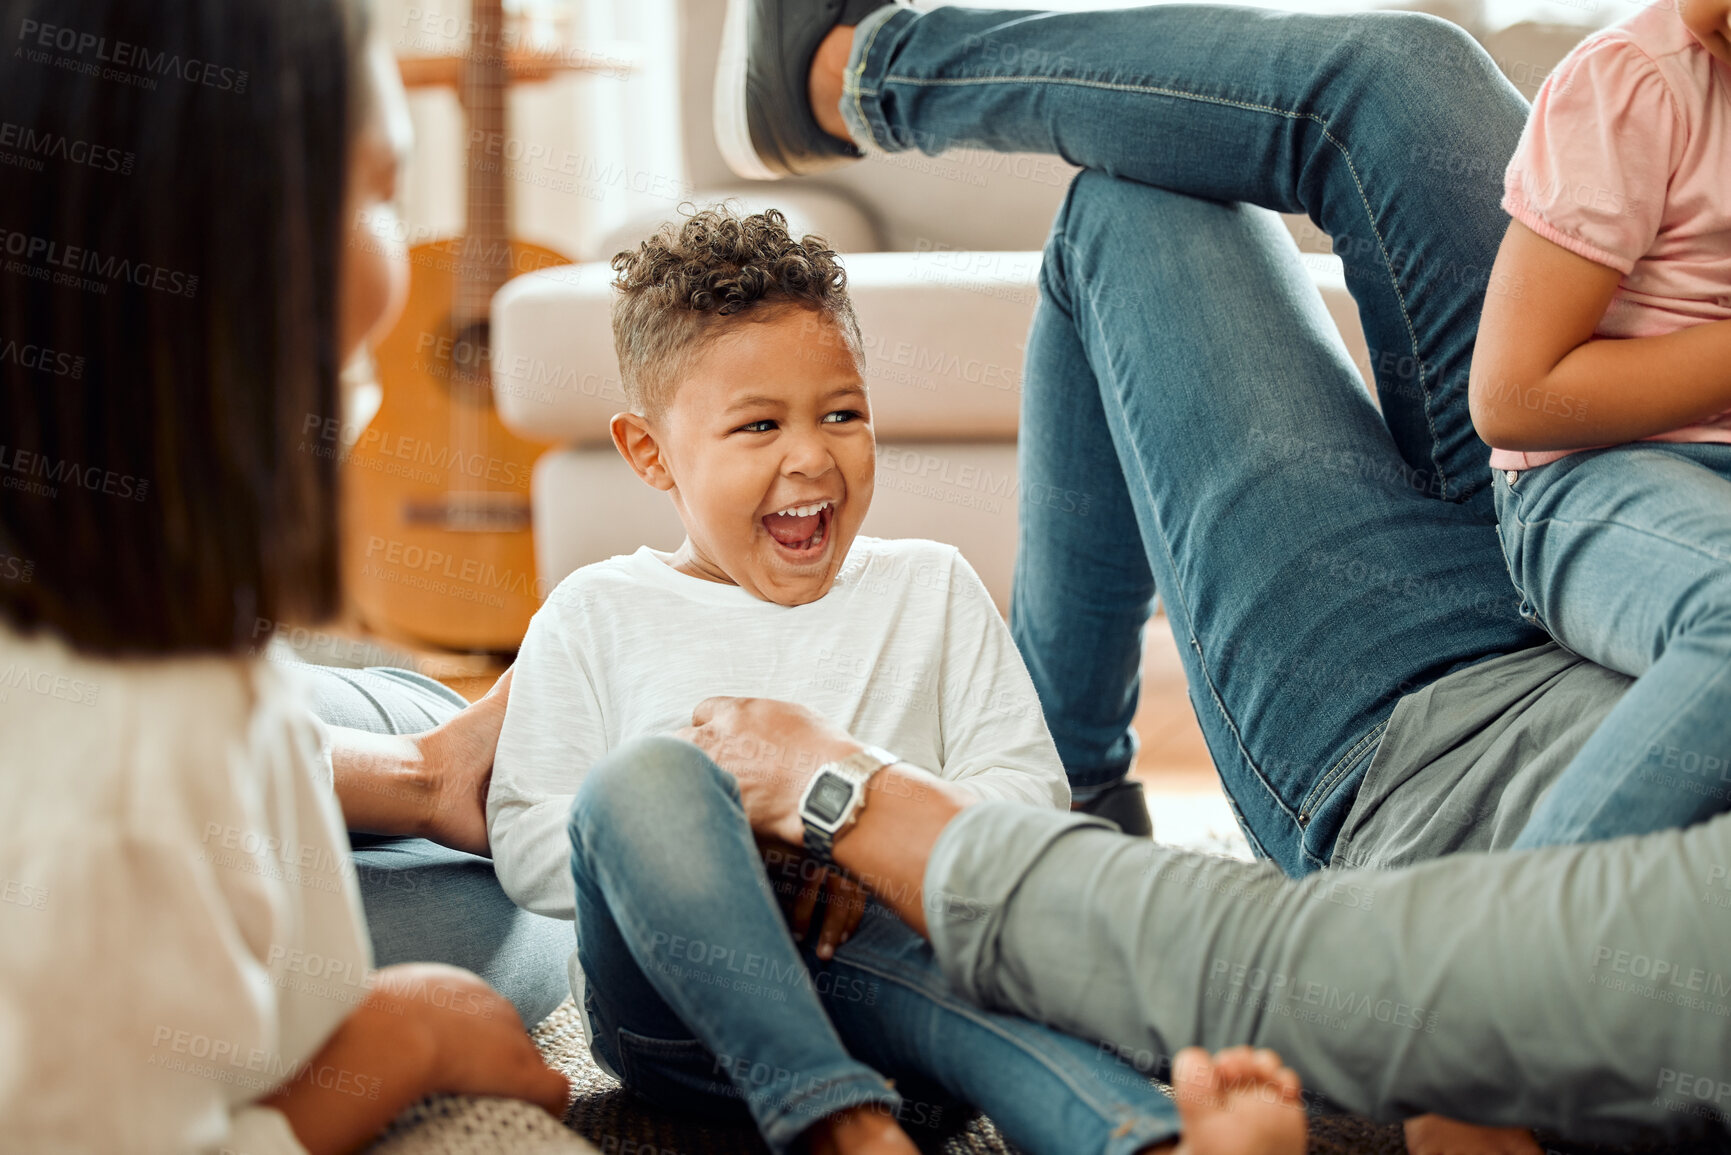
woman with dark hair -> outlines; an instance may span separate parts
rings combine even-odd
[[[409,937],[398,892],[419,891],[421,909],[475,902],[455,915],[502,935],[514,930],[466,860],[387,842],[359,886],[332,790],[361,825],[389,834],[428,833],[461,846],[468,835],[440,804],[453,791],[474,795],[489,763],[498,701],[462,713],[423,684],[374,700],[374,727],[394,732],[446,723],[418,741],[320,727],[308,707],[353,708],[384,675],[311,674],[259,661],[257,645],[279,623],[324,619],[338,603],[336,462],[304,448],[302,431],[338,416],[337,370],[399,308],[407,277],[391,203],[408,119],[393,62],[360,0],[4,0],[2,26],[15,47],[0,75],[0,149],[13,170],[0,180],[0,882],[0,1130],[24,1150],[352,1150],[412,1101],[434,1091],[513,1096],[562,1112],[568,1085],[539,1058],[512,1003],[468,971],[432,963],[373,970],[361,892],[393,918],[392,954],[418,946],[447,959],[435,935]],[[563,979],[553,964],[523,981],[518,1001],[540,1003]]]

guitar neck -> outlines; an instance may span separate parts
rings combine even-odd
[[[492,297],[511,275],[506,174],[508,149],[506,103],[508,86],[503,0],[472,0],[473,31],[463,69],[461,95],[467,111],[469,134],[467,150],[467,208],[464,244],[457,261],[454,318],[461,326],[486,320]]]

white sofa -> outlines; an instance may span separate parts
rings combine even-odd
[[[956,545],[977,569],[1000,606],[1006,607],[1015,542],[1017,486],[1015,456],[1022,350],[1036,295],[1037,252],[864,252],[843,257],[865,340],[867,379],[878,443],[876,495],[863,532],[880,536],[936,538]],[[495,394],[504,423],[521,433],[561,444],[540,459],[532,480],[538,573],[548,587],[578,566],[647,544],[670,549],[680,542],[680,525],[665,494],[645,486],[630,471],[609,442],[608,421],[624,404],[608,321],[610,269],[601,261],[526,274],[507,285],[494,301]],[[1358,362],[1365,359],[1355,315],[1333,257],[1314,257],[1314,275]]]
[[[709,135],[709,90],[722,6],[710,0],[684,0],[682,63],[686,166],[700,202],[734,195],[748,211],[767,205],[782,206],[795,230],[823,234],[843,255],[867,347],[867,376],[880,446],[877,495],[864,531],[881,536],[926,536],[955,543],[979,571],[1000,607],[1007,607],[1015,539],[1015,444],[1023,345],[1037,292],[1038,249],[1073,170],[1055,157],[1020,157],[1014,165],[976,153],[876,157],[817,179],[740,186],[725,169]],[[609,328],[608,268],[603,261],[531,273],[506,285],[493,301],[496,397],[505,423],[524,435],[558,443],[538,464],[532,485],[538,565],[544,589],[581,565],[646,544],[672,549],[681,533],[667,497],[640,484],[610,446],[606,423],[624,403]],[[1584,29],[1526,25],[1483,38],[1528,95]],[[1304,258],[1356,364],[1368,366],[1363,340],[1336,258],[1309,250]],[[1326,249],[1327,239],[1306,221],[1289,221],[1302,249]],[[656,222],[634,221],[617,231],[602,253],[631,244]]]

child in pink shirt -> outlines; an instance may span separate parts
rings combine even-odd
[[[1538,808],[1517,846],[1547,845],[1689,824],[1725,809],[1731,800],[1731,23],[1731,0],[1663,0],[1581,43],[1544,83],[1506,176],[1504,206],[1514,219],[1497,257],[1475,350],[1470,387],[1474,426],[1491,446],[1499,533],[1524,609],[1567,647],[1638,680]],[[1619,766],[1615,778],[1585,767]]]

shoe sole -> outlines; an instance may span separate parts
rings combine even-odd
[[[714,87],[714,128],[717,145],[730,169],[741,178],[766,181],[779,180],[784,174],[767,167],[753,144],[749,126],[747,82],[749,45],[749,0],[728,0]]]

